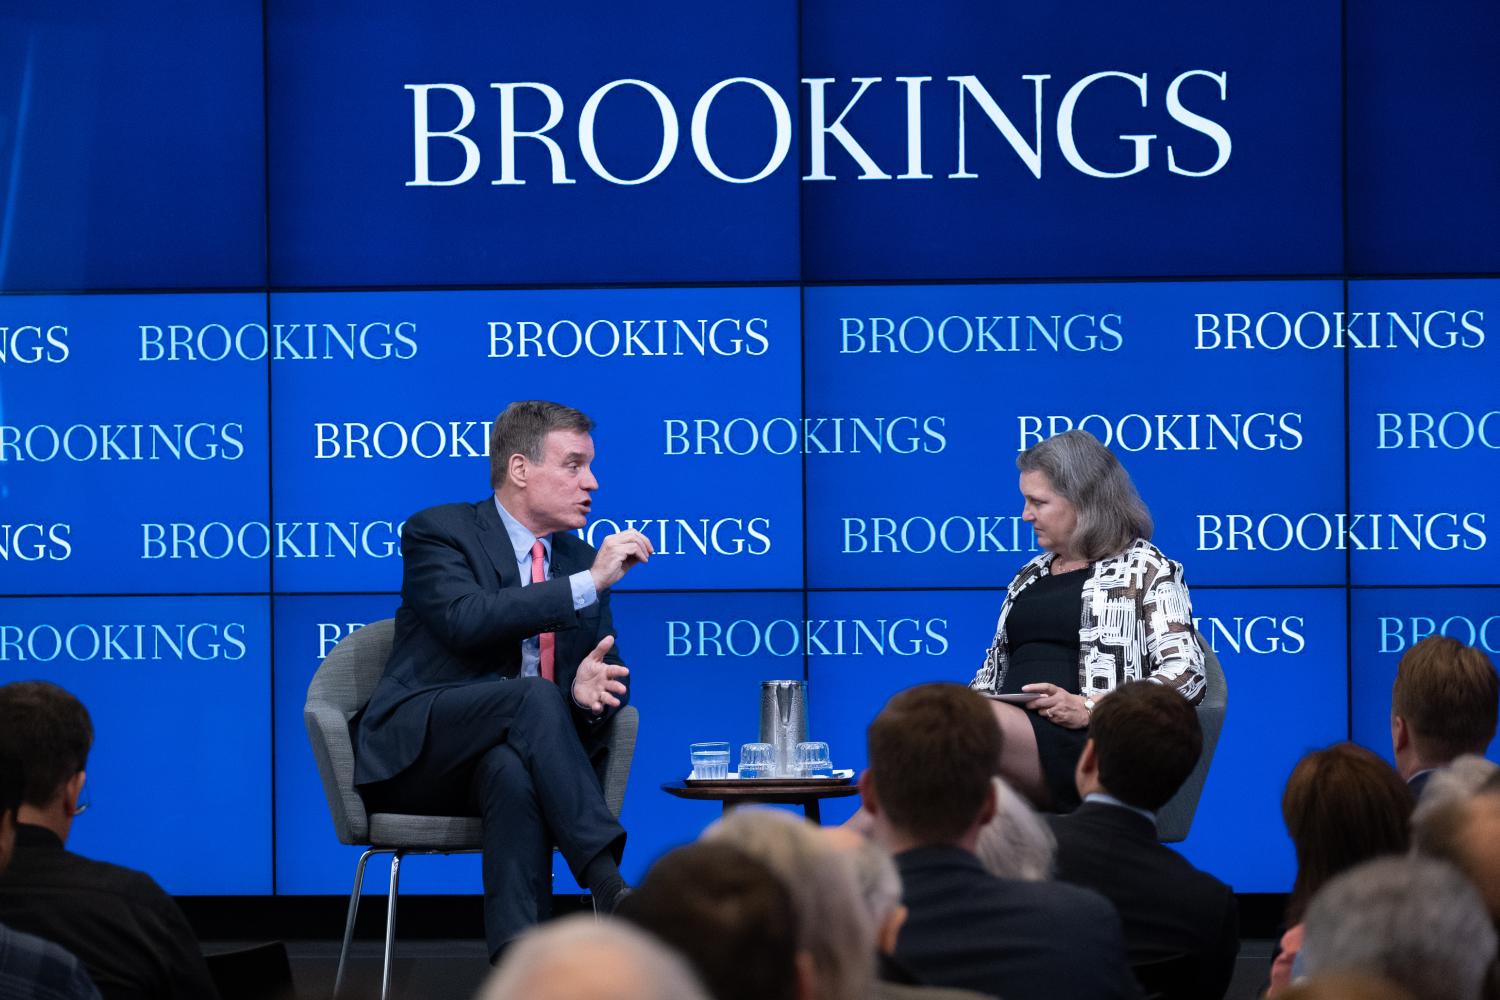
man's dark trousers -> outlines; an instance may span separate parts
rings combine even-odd
[[[512,938],[548,915],[551,897],[551,847],[555,843],[578,880],[585,865],[607,849],[619,855],[625,833],[605,807],[596,774],[573,728],[570,711],[557,684],[535,677],[470,684],[447,689],[432,700],[428,721],[429,737],[415,763],[394,778],[360,789],[371,811],[434,814],[478,815],[482,818],[484,906],[487,943],[493,956]]]

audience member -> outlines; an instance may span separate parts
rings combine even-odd
[[[858,893],[876,933],[877,962],[880,974],[871,995],[874,1000],[983,1000],[987,995],[965,990],[925,985],[893,957],[899,932],[908,913],[902,902],[902,886],[899,873],[891,856],[883,847],[845,827],[836,827],[825,830],[825,835],[835,850],[845,853],[853,862]]]
[[[1288,986],[1304,934],[1302,920],[1311,899],[1330,879],[1360,863],[1384,855],[1405,853],[1409,842],[1408,822],[1414,805],[1410,789],[1390,766],[1363,746],[1345,742],[1307,754],[1295,766],[1284,789],[1282,807],[1284,821],[1295,848],[1298,868],[1288,905],[1286,930],[1272,963],[1269,997]]]
[[[1431,773],[1415,806],[1411,819],[1414,828],[1422,823],[1426,815],[1441,809],[1448,804],[1469,799],[1500,770],[1496,764],[1485,758],[1467,753],[1457,758],[1447,766]]]
[[[1281,994],[1286,1000],[1415,1000],[1412,994],[1384,978],[1364,973],[1350,972],[1340,972],[1305,978]]]
[[[1412,821],[1413,848],[1421,854],[1451,863],[1466,875],[1479,891],[1494,923],[1500,927],[1500,775],[1494,775],[1470,797],[1445,797],[1434,809],[1425,808],[1439,792],[1439,782],[1466,762],[1461,757],[1448,772],[1435,776],[1423,798],[1422,808]]]
[[[705,842],[731,844],[760,861],[778,877],[790,893],[797,918],[799,949],[809,955],[813,984],[811,995],[816,1000],[868,1000],[874,978],[875,937],[873,928],[858,897],[851,859],[836,852],[816,827],[789,813],[770,809],[741,808],[715,822],[702,835]]]
[[[1497,712],[1500,708],[1500,679],[1486,653],[1446,636],[1430,635],[1410,647],[1401,657],[1392,691],[1391,726],[1393,752],[1397,771],[1411,785],[1414,796],[1419,798],[1430,775],[1464,754],[1483,755],[1496,732]]]
[[[687,958],[715,1000],[800,1000],[810,995],[811,973],[806,955],[797,951],[798,924],[790,893],[770,869],[743,851],[727,843],[696,843],[674,849],[658,859],[616,912],[620,917],[646,930]]]
[[[113,864],[91,860],[64,849],[75,818],[83,811],[79,803],[94,731],[86,709],[74,696],[48,681],[27,681],[0,686],[0,735],[19,757],[26,778],[12,865],[0,879],[0,921],[63,946],[81,959],[103,996],[111,1000],[130,998],[214,998],[217,994],[196,938],[176,903],[146,874]]]
[[[645,932],[623,921],[580,914],[548,922],[521,935],[505,952],[502,961],[478,994],[477,1000],[710,1000],[684,960]]]
[[[1237,906],[1231,889],[1157,840],[1156,812],[1172,797],[1196,765],[1202,749],[1202,733],[1195,709],[1175,691],[1144,681],[1122,685],[1098,705],[1090,720],[1089,737],[1076,768],[1076,785],[1083,803],[1074,813],[1049,819],[1057,840],[1057,879],[1095,890],[1113,902],[1121,917],[1129,960],[1136,967],[1172,968],[1174,983],[1163,983],[1156,993],[1173,1000],[1217,1000],[1227,992],[1239,946]]]
[[[34,936],[16,931],[0,922],[0,996],[8,1000],[98,1000],[99,994],[78,960],[58,945]],[[16,839],[17,817],[24,797],[25,779],[13,735],[0,728],[0,875],[4,872],[11,859]]]
[[[1317,893],[1307,911],[1304,944],[1306,973],[1311,976],[1338,971],[1374,972],[1409,990],[1418,1000],[1479,1000],[1497,949],[1496,934],[1477,892],[1455,868],[1442,862],[1416,856],[1369,861],[1334,878]]]
[[[868,728],[868,769],[860,780],[863,802],[878,842],[894,853],[910,914],[898,937],[896,957],[928,982],[971,989],[1015,1000],[1067,997],[1078,1000],[1139,995],[1127,963],[1119,918],[1107,900],[1091,891],[1055,882],[1026,882],[990,876],[974,853],[979,829],[995,815],[994,777],[1002,740],[988,705],[980,695],[954,684],[927,684],[895,695]]]
[[[992,778],[996,797],[996,815],[981,828],[976,845],[976,854],[989,873],[998,877],[1026,881],[1044,881],[1052,878],[1057,844],[1053,832],[1024,797],[1014,790],[1001,776]]]

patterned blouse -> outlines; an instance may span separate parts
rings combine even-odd
[[[1079,685],[1084,694],[1107,692],[1128,681],[1147,679],[1175,689],[1195,705],[1205,697],[1204,663],[1194,627],[1188,590],[1183,581],[1183,568],[1145,539],[1137,539],[1122,553],[1091,564],[1081,595]],[[992,644],[970,687],[984,692],[999,693],[1008,667],[1006,621],[1018,593],[1048,574],[1054,553],[1043,553],[1025,565],[1008,586]]]

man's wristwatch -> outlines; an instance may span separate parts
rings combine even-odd
[[[1091,695],[1085,695],[1083,703],[1085,710],[1091,715],[1096,706],[1096,701]]]

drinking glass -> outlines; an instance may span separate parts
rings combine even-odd
[[[738,774],[740,779],[768,778],[774,776],[774,748],[770,743],[745,743],[741,747]]]
[[[692,766],[691,779],[727,779],[729,756],[729,745],[727,741],[711,741],[690,744],[690,758]]]
[[[832,777],[831,759],[828,743],[819,741],[798,742],[795,752],[795,771],[798,777],[809,778]]]

